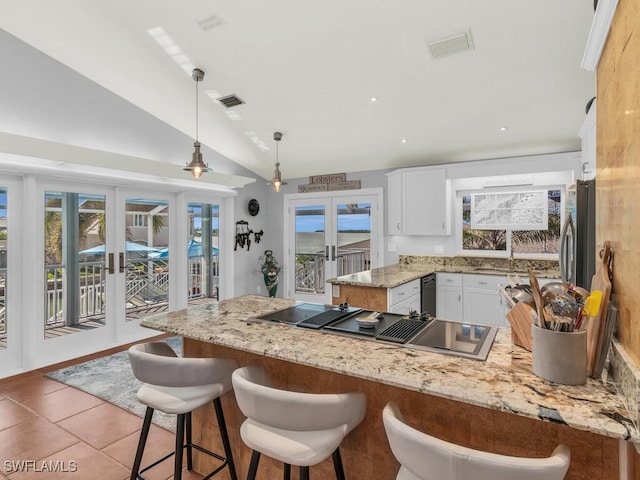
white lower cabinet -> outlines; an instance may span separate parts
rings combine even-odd
[[[421,308],[421,304],[420,295],[416,295],[400,302],[390,306],[389,312],[392,313],[407,315],[413,310],[420,313]]]
[[[389,313],[409,314],[412,309],[420,313],[421,309],[420,280],[417,279],[393,288],[388,289],[388,297],[387,302]]]
[[[507,280],[504,276],[490,275],[464,274],[447,273],[438,273],[437,280],[437,318],[462,321],[477,324],[486,324],[502,326],[506,325],[505,311],[501,297],[497,294],[498,284],[506,285]]]
[[[498,285],[507,285],[507,278],[502,276],[488,275],[463,274],[463,317],[465,322],[477,324],[487,324],[501,326],[505,326],[507,323],[505,315],[505,310],[502,299],[498,293]]]
[[[458,320],[463,320],[462,287],[462,275],[453,273],[437,273],[436,282],[437,287],[436,300],[436,317],[443,319]]]

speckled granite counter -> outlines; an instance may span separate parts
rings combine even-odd
[[[143,326],[205,342],[389,385],[534,419],[540,419],[612,438],[639,441],[640,435],[631,423],[620,397],[600,382],[589,379],[585,386],[565,386],[552,384],[532,375],[531,353],[511,345],[508,328],[500,330],[486,363],[450,356],[413,350],[386,344],[279,325],[247,321],[253,317],[292,306],[294,301],[248,295],[227,300],[145,318],[140,322]]]
[[[343,276],[327,280],[327,283],[339,285],[347,285],[382,288],[392,288],[435,272],[464,273],[505,276],[509,274],[518,274],[528,284],[527,268],[532,268],[536,275],[547,278],[559,278],[559,273],[556,267],[558,262],[539,260],[516,260],[513,269],[508,268],[508,261],[501,259],[474,257],[439,257],[401,256],[398,264],[387,266]]]

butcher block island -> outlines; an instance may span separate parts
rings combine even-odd
[[[184,356],[197,357],[225,356],[235,358],[240,365],[260,364],[268,370],[277,386],[293,390],[320,393],[360,390],[366,393],[369,405],[365,419],[343,442],[341,449],[347,477],[352,480],[394,479],[399,466],[390,452],[382,424],[381,412],[388,401],[396,401],[410,424],[433,435],[458,444],[503,454],[540,457],[549,455],[558,443],[567,444],[571,450],[571,464],[567,479],[619,478],[619,446],[626,451],[626,441],[639,441],[640,437],[630,421],[620,397],[601,382],[589,379],[584,386],[555,385],[533,375],[530,353],[511,344],[509,330],[501,327],[485,362],[343,336],[327,334],[320,331],[254,320],[259,316],[291,307],[295,302],[291,300],[248,295],[215,303],[195,306],[142,319],[140,325],[184,337]],[[244,419],[231,392],[222,399],[239,476],[245,477],[251,453],[239,437],[239,427]],[[204,408],[194,413],[194,438],[221,452],[213,410]],[[265,458],[260,462],[259,479],[280,478],[282,465]],[[311,469],[311,476],[318,479],[333,478],[333,468],[330,460]],[[197,471],[206,471],[208,459],[198,457]]]

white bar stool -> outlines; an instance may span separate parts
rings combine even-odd
[[[558,446],[549,458],[531,458],[515,457],[484,452],[456,445],[431,436],[417,430],[406,424],[402,415],[395,403],[391,401],[383,410],[383,421],[392,452],[401,465],[396,480],[560,480],[564,478],[570,464],[570,452],[568,447],[563,445]]]
[[[153,342],[131,346],[128,352],[133,373],[136,378],[144,383],[137,393],[137,399],[147,407],[130,480],[145,480],[142,474],[175,454],[174,473],[174,480],[180,480],[182,476],[183,449],[187,448],[187,468],[192,471],[192,450],[196,449],[221,461],[223,463],[203,479],[209,479],[228,465],[232,480],[237,478],[221,403],[219,397],[232,389],[231,374],[238,366],[235,360],[220,358],[190,358],[178,357],[175,352],[166,342]],[[152,464],[140,470],[142,458],[154,410],[177,415],[177,422],[175,450]],[[219,455],[192,443],[191,411],[212,401],[214,405],[222,442],[224,447],[225,457]]]
[[[358,392],[335,394],[317,394],[294,392],[274,388],[265,370],[258,366],[247,366],[237,370],[231,375],[237,402],[241,411],[247,418],[242,425],[240,431],[244,443],[253,450],[247,480],[255,480],[261,453],[284,463],[284,480],[290,480],[291,464],[300,467],[300,480],[309,480],[309,466],[315,465],[332,456],[337,479],[341,480],[345,479],[339,448],[343,438],[361,422],[366,412],[366,397],[364,393]]]

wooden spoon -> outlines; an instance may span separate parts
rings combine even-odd
[[[529,268],[528,271],[529,276],[530,284],[536,307],[536,310],[541,328],[547,328],[546,322],[543,315],[543,305],[544,307],[542,296],[537,278],[534,272]]]

